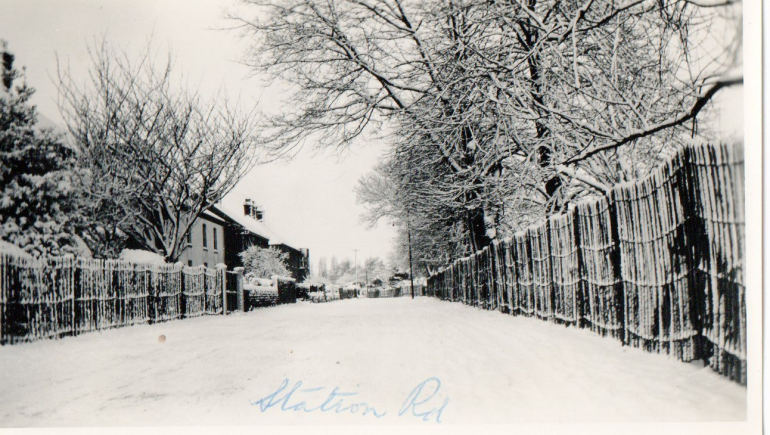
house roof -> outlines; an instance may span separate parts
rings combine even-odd
[[[226,224],[225,220],[219,216],[215,215],[215,214],[208,210],[205,210],[201,215],[201,217],[212,222],[222,225]]]
[[[273,246],[282,245],[289,247],[296,250],[300,249],[297,245],[289,242],[284,238],[278,234],[263,221],[258,221],[252,218],[225,207],[212,207],[233,221],[249,231],[268,240],[269,245]]]

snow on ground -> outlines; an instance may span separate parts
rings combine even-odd
[[[68,338],[0,348],[0,426],[142,425],[341,424],[386,423],[411,424],[504,422],[673,421],[713,421],[746,419],[746,389],[721,377],[699,364],[688,364],[620,345],[616,340],[530,318],[515,317],[428,298],[354,299],[323,304],[297,303],[228,316],[214,316],[118,329]],[[416,391],[401,417],[399,411],[421,382],[424,389]],[[286,395],[300,380],[303,384],[286,400]],[[287,378],[286,389],[271,397]],[[416,414],[428,414],[426,423]]]

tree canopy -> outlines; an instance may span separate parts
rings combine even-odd
[[[264,143],[277,154],[292,152],[308,140],[322,147],[345,147],[368,131],[385,131],[389,152],[377,171],[361,180],[358,190],[360,201],[369,208],[368,221],[386,217],[396,221],[404,232],[411,232],[420,258],[430,261],[467,254],[542,217],[561,212],[581,197],[606,194],[612,184],[638,177],[687,140],[710,137],[705,118],[710,101],[720,89],[741,84],[741,3],[729,0],[716,2],[633,0],[627,1],[561,0],[344,0],[245,0],[250,7],[235,17],[240,33],[252,43],[243,59],[260,75],[290,83],[293,94],[283,111],[266,119]]]
[[[204,97],[197,92],[175,85],[171,60],[157,64],[149,46],[137,57],[111,47],[104,39],[88,47],[91,54],[88,79],[84,82],[73,78],[68,69],[59,68],[60,109],[78,149],[83,172],[80,183],[85,199],[84,206],[89,217],[86,240],[97,255],[112,257],[127,240],[143,249],[160,253],[170,262],[176,261],[186,244],[185,239],[200,214],[225,196],[255,163],[256,119],[253,112],[243,110],[223,96]]]

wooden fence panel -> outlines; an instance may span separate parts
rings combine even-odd
[[[480,275],[480,294],[479,292],[480,305],[482,308],[487,310],[492,309],[492,291],[490,279],[491,271],[491,267],[489,253],[489,247],[487,246],[477,254],[478,268]]]
[[[224,285],[223,281],[225,278],[224,273],[224,269],[220,268],[204,270],[205,290],[205,314],[214,315],[223,314],[223,295],[222,290]]]
[[[577,306],[580,319],[594,332],[619,338],[623,338],[622,310],[612,309],[622,303],[622,289],[620,279],[613,264],[617,247],[612,239],[612,226],[615,225],[611,219],[610,206],[605,198],[594,201],[586,201],[578,203],[577,208],[578,244],[583,264],[581,275],[583,283],[578,294]]]
[[[563,215],[552,217],[540,225],[515,233],[510,241],[495,242],[480,252],[454,262],[451,267],[442,269],[428,281],[428,294],[434,294],[436,286],[457,286],[459,300],[469,304],[508,310],[513,314],[532,315],[592,329],[599,334],[614,336],[628,344],[653,352],[667,353],[685,361],[706,357],[714,370],[739,382],[746,384],[746,310],[744,272],[745,240],[743,144],[735,146],[707,145],[686,147],[642,180],[616,186],[604,197],[582,201]]]
[[[178,265],[163,265],[153,266],[150,273],[150,287],[151,299],[153,308],[150,311],[151,320],[154,322],[161,322],[183,318],[183,300],[182,287],[183,283],[182,274],[182,270],[183,266]]]
[[[104,272],[104,264],[103,260],[80,259],[78,266],[78,291],[75,298],[75,327],[78,333],[88,332],[98,330],[101,318],[99,307],[99,299],[103,297],[102,290],[107,284]]]
[[[78,333],[94,331],[120,326],[118,300],[117,289],[114,283],[113,262],[97,259],[81,259],[79,266],[80,283],[76,299],[76,318],[78,322],[76,326]]]
[[[506,273],[507,272],[505,260],[505,242],[499,242],[495,240],[492,246],[492,250],[495,269],[494,277],[495,283],[496,307],[500,312],[508,312],[507,296]]]
[[[276,277],[274,280],[274,284],[277,290],[280,303],[296,303],[297,298],[296,281],[290,278]],[[357,292],[354,289],[353,292]]]
[[[9,255],[1,253],[0,260],[3,264],[2,294],[3,310],[2,344],[8,344],[32,341],[47,338],[53,338],[74,333],[73,324],[74,282],[75,258],[71,257],[44,259],[40,260],[24,257]]]
[[[0,343],[8,344],[38,340],[151,322],[164,321],[207,314],[223,314],[223,292],[226,271],[224,267],[215,270],[202,267],[189,268],[178,265],[139,264],[117,260],[65,257],[37,259],[14,252],[0,252]]]
[[[112,270],[114,275],[114,282],[117,288],[117,293],[118,297],[117,301],[119,317],[116,320],[116,326],[125,326],[145,323],[149,321],[148,309],[149,289],[146,282],[143,271],[148,265],[143,265],[120,261],[116,261],[112,266]]]
[[[742,146],[704,146],[692,148],[690,157],[693,174],[697,218],[707,237],[700,239],[696,249],[695,279],[697,290],[705,296],[701,308],[701,334],[705,338],[711,367],[718,372],[741,383],[746,384],[746,292],[744,276],[745,236],[745,215],[743,148]]]
[[[535,305],[534,308],[536,316],[545,320],[549,320],[553,318],[552,297],[553,297],[552,286],[551,261],[549,247],[547,221],[541,224],[528,229],[528,235],[530,243],[531,255],[534,298]]]
[[[628,344],[654,352],[669,353],[684,361],[693,360],[696,354],[694,340],[697,330],[690,315],[690,307],[693,297],[690,281],[691,244],[686,229],[691,213],[686,207],[689,203],[686,198],[688,191],[682,187],[685,175],[683,158],[679,155],[653,172],[648,178],[634,184],[617,186],[614,190],[618,212],[618,226],[620,239],[622,276],[626,298],[627,315],[625,324]]]
[[[449,294],[447,296],[448,299],[452,301],[458,301],[459,286],[457,280],[457,274],[458,266],[457,261],[451,265],[448,271],[449,280],[448,287]]]
[[[479,275],[476,265],[477,267],[476,255],[474,254],[469,257],[468,261],[469,273],[468,277],[469,279],[469,304],[473,306],[478,306],[478,285]]]
[[[194,267],[189,267],[185,266],[182,270],[183,282],[182,300],[183,312],[184,317],[189,318],[194,317],[198,317],[204,314],[206,310],[206,279],[205,272],[206,268],[202,266]]]
[[[470,289],[468,265],[468,260],[465,258],[461,258],[459,266],[461,283],[460,287],[462,288],[462,298],[461,302],[466,305],[470,303],[469,300],[470,296]]]
[[[227,301],[227,311],[228,313],[239,310],[238,300],[239,302],[238,293],[237,272],[231,271],[226,271],[225,274],[226,283]]]
[[[530,246],[528,234],[525,230],[513,235],[514,245],[514,253],[517,282],[516,309],[521,313],[530,316],[535,314],[535,304],[534,300],[535,296],[532,267],[532,261],[530,261]]]
[[[126,269],[125,276],[122,277],[123,285],[126,290],[126,316],[124,324],[127,325],[141,324],[149,322],[150,318],[150,291],[149,276],[147,272],[149,265],[126,263]]]
[[[573,324],[578,323],[578,314],[576,302],[580,289],[581,281],[578,257],[578,246],[575,239],[574,216],[574,208],[572,212],[554,217],[549,220],[549,230],[550,250],[553,278],[553,299],[554,303],[553,314],[558,321]]]
[[[514,298],[517,296],[517,280],[515,264],[513,255],[514,249],[512,239],[507,239],[503,242],[504,248],[504,253],[506,284],[506,304],[509,314],[516,314],[518,309],[518,304]]]

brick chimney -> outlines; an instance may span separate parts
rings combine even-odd
[[[244,203],[244,215],[252,218],[260,222],[263,218],[263,211],[250,199],[246,199]]]
[[[246,198],[243,206],[244,208],[244,215],[252,217],[253,215],[253,211],[254,205],[252,201],[253,200]]]

